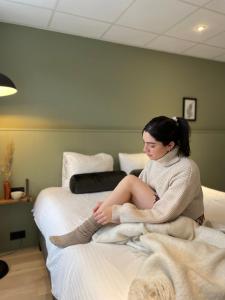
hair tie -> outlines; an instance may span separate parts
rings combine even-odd
[[[171,118],[176,122],[178,121],[177,117],[175,116]]]

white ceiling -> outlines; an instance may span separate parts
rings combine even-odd
[[[110,0],[22,0],[18,1],[6,0],[0,0],[0,22],[12,23],[22,25],[70,34],[144,48],[197,57],[225,62],[225,0]],[[206,30],[202,32],[197,32],[194,30],[199,24],[208,26]]]

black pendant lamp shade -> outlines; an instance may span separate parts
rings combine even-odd
[[[15,84],[6,76],[0,73],[0,97],[2,96],[6,96],[15,94],[17,91]]]

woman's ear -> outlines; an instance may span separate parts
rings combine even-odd
[[[175,143],[172,141],[167,145],[168,147],[169,152],[170,151],[175,147]]]

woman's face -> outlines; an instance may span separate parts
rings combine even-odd
[[[144,146],[143,150],[146,154],[151,160],[157,160],[164,156],[167,153],[175,146],[174,142],[170,142],[168,145],[164,146],[163,143],[158,141],[147,132],[145,131],[144,130],[143,135]]]

